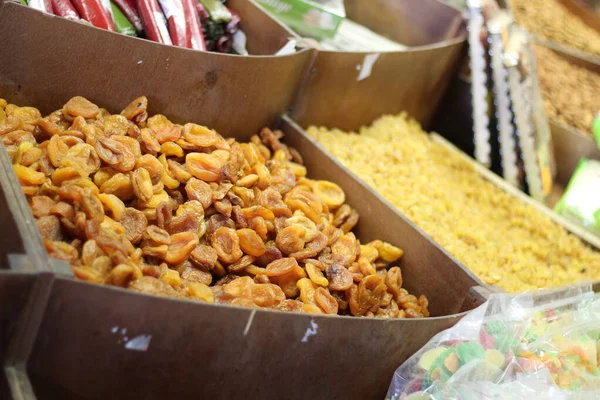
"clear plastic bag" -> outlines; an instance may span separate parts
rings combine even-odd
[[[454,327],[440,333],[396,370],[386,400],[423,400],[458,399],[462,400],[503,399],[600,399],[600,299],[596,297],[588,285],[544,293],[515,295],[493,294],[487,302],[467,315]]]

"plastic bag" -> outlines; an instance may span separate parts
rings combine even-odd
[[[600,364],[598,359],[600,344],[600,301],[588,286],[536,294],[509,295],[505,294],[493,294],[487,302],[470,313],[452,328],[437,335],[424,347],[396,370],[386,400],[420,400],[459,399],[463,400],[502,399],[583,399],[600,398]]]
[[[600,237],[600,196],[592,194],[600,192],[600,161],[582,158],[579,162],[571,178],[564,194],[555,206],[555,212],[581,225],[591,232]]]

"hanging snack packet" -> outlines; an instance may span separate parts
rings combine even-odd
[[[136,36],[136,32],[135,28],[121,10],[111,0],[111,6],[114,18],[115,25],[117,32],[130,36]]]
[[[564,194],[555,207],[555,211],[559,214],[577,222],[596,235],[600,237],[600,196],[597,195],[600,193],[600,161],[584,159],[580,160],[578,165],[570,181]]]
[[[182,0],[159,0],[160,5],[167,21],[168,30],[173,45],[180,47],[187,47],[190,42],[190,39],[188,35],[188,30],[186,26],[186,19],[183,7]]]
[[[172,45],[172,42],[169,33],[164,15],[161,10],[157,0],[136,0],[137,7],[147,39],[160,43]]]

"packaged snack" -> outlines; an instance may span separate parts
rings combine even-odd
[[[162,9],[166,19],[169,32],[173,45],[180,47],[187,47],[190,42],[188,35],[188,30],[186,26],[186,18],[184,12],[183,5],[181,0],[159,0]]]
[[[332,38],[336,35],[341,23],[345,17],[345,9],[342,0],[257,0],[257,2],[283,22],[299,33],[311,37],[318,39]]]
[[[113,3],[119,8],[121,12],[133,26],[138,34],[139,33],[143,32],[143,27],[134,0],[113,0]],[[113,9],[113,13],[115,14],[115,21],[117,18],[117,16]]]
[[[454,327],[437,335],[422,349],[403,364],[396,372],[386,398],[391,400],[408,399],[448,400],[455,399],[467,400],[476,399],[524,399],[528,397],[538,399],[596,398],[600,395],[600,372],[597,349],[600,337],[600,301],[591,290],[591,286],[582,286],[544,293],[515,295],[493,294],[487,302],[469,314]]]
[[[70,0],[52,0],[52,7],[55,14],[66,18],[73,19],[80,19],[79,15],[73,4],[72,4]]]
[[[136,36],[136,31],[134,27],[129,20],[121,10],[115,3],[111,2],[111,6],[114,18],[115,25],[117,32],[130,36]]]
[[[144,29],[146,33],[146,38],[153,41],[171,45],[173,44],[167,27],[167,23],[158,3],[157,0],[136,0],[137,6]]]
[[[73,2],[81,18],[89,22],[93,25],[100,28],[115,31],[115,27],[112,15],[109,11],[110,7],[109,3],[107,8],[102,0],[74,0]]]
[[[600,203],[600,197],[593,195],[594,194],[600,193],[600,162],[595,160],[590,160],[583,158],[579,163],[570,181],[564,194],[555,207],[557,213],[575,221],[581,224],[596,235],[600,236]]]

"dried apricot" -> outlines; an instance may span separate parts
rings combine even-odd
[[[243,254],[240,248],[239,239],[235,230],[227,227],[220,227],[211,235],[211,246],[217,251],[218,259],[225,263],[231,264],[239,260]]]
[[[267,250],[265,245],[262,239],[254,230],[245,228],[237,230],[237,234],[239,239],[240,246],[243,252],[252,256],[259,257],[263,255]]]

